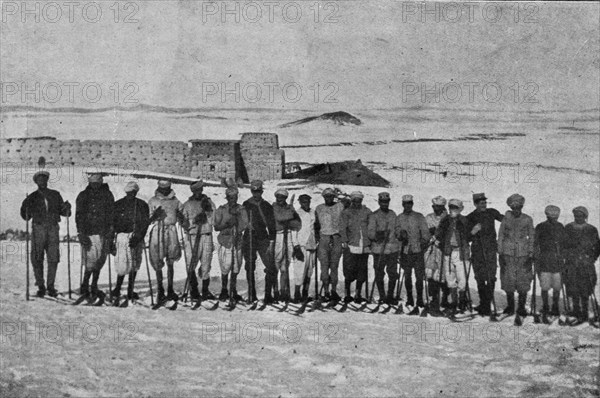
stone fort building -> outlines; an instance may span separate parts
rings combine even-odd
[[[192,140],[188,142],[176,141],[108,140],[58,140],[52,137],[16,138],[3,139],[0,146],[2,162],[33,166],[38,164],[42,156],[46,164],[61,166],[68,165],[86,167],[112,168],[116,167],[126,170],[158,172],[209,180],[219,180],[226,177],[248,182],[254,179],[270,180],[283,178],[285,167],[285,153],[279,147],[277,133],[243,133],[240,140]]]

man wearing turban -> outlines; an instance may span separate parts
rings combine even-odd
[[[174,263],[181,258],[181,248],[178,239],[176,224],[178,221],[182,222],[182,213],[183,207],[171,187],[171,182],[162,179],[158,184],[155,194],[148,202],[150,218],[152,225],[149,236],[149,246],[150,262],[156,273],[157,279],[157,300],[159,304],[167,300],[178,300],[178,295],[173,291]],[[164,292],[162,267],[164,267],[165,261],[167,266],[167,279],[168,289],[166,298]]]
[[[184,249],[189,262],[187,271],[190,289],[190,297],[194,300],[200,299],[200,293],[198,289],[198,279],[196,275],[196,268],[199,261],[200,263],[198,274],[202,282],[202,299],[205,300],[215,299],[214,295],[209,291],[210,277],[210,272],[214,248],[212,233],[216,208],[215,204],[207,195],[203,194],[203,190],[204,182],[201,180],[190,185],[190,189],[192,194],[187,201],[183,204],[182,213],[182,224],[187,236],[184,240]],[[228,296],[224,295],[222,299],[225,300]]]
[[[565,250],[566,259],[565,282],[567,290],[567,295],[572,298],[573,308],[573,315],[577,318],[572,324],[576,325],[585,322],[588,318],[588,302],[597,282],[597,276],[594,264],[600,255],[600,240],[597,228],[587,223],[587,219],[589,214],[587,209],[581,205],[573,209],[574,221],[566,225],[565,230],[566,235]]]
[[[528,315],[525,307],[527,296],[533,276],[532,267],[534,250],[534,238],[535,232],[532,218],[522,212],[525,201],[524,197],[518,194],[513,194],[507,200],[507,205],[512,209],[505,213],[504,219],[501,223],[498,236],[498,248],[500,256],[501,280],[502,289],[506,292],[508,305],[504,311],[505,314],[515,314],[515,304],[514,291],[519,293],[517,315],[522,316]]]
[[[562,286],[561,274],[564,270],[564,259],[563,252],[565,241],[565,228],[558,220],[560,213],[560,209],[556,206],[550,205],[545,208],[545,213],[547,220],[537,225],[535,229],[534,250],[534,257],[542,294],[542,315],[544,323],[549,323],[548,315],[555,316],[559,316],[559,305],[560,293]],[[552,311],[550,312],[549,301],[549,289],[553,289],[552,304]]]
[[[114,251],[113,241],[114,237],[114,197],[107,184],[103,182],[102,174],[91,174],[88,179],[88,187],[77,196],[76,203],[76,223],[79,241],[82,249],[82,259],[85,269],[80,293],[84,297],[88,296],[92,300],[98,298],[103,299],[103,293],[98,290],[97,285],[100,273],[109,252]],[[91,290],[89,288],[90,277],[92,277]]]
[[[125,275],[129,275],[128,283],[127,296],[128,300],[136,300],[140,297],[134,291],[134,285],[136,276],[141,264],[144,245],[144,240],[149,224],[149,209],[146,202],[136,197],[139,190],[138,184],[134,181],[127,183],[124,189],[126,196],[115,202],[114,219],[114,225],[116,236],[115,268],[117,273],[117,278],[116,285],[112,293],[112,297],[118,299]]]

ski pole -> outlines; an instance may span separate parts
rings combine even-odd
[[[571,311],[570,308],[568,298],[566,293],[566,289],[564,281],[561,286],[561,288],[563,295],[563,303],[565,314],[565,324],[568,319],[568,316]]]
[[[466,263],[463,255],[463,261],[462,261],[465,274],[466,283],[465,284],[465,294],[467,302],[467,308],[468,308],[471,313],[472,311],[472,303],[470,294],[469,281],[471,265],[471,262],[469,262],[469,266],[467,271]]]
[[[181,238],[180,243],[182,247],[184,256],[184,261],[186,265],[186,272],[187,270],[186,280],[184,286],[183,294],[184,302],[187,302],[187,296],[190,279],[190,270],[192,262],[188,261],[188,258],[186,249],[184,236],[187,236],[190,249],[192,251],[191,254],[193,260],[195,250],[191,242],[191,238],[189,234],[184,231],[182,226],[180,224],[180,228]]]
[[[318,272],[318,265],[317,261],[318,245],[316,250],[315,251],[314,262],[315,286],[315,299],[316,301],[319,297],[318,280],[319,279]]]
[[[428,312],[429,312],[430,304],[429,292],[428,283],[426,276],[426,273],[424,273],[423,278],[423,282],[425,286],[426,302],[426,306],[423,310],[420,315],[422,317],[426,317]]]
[[[148,283],[150,292],[151,302],[152,306],[154,306],[154,302],[153,291],[152,286],[150,273],[149,266],[147,250],[146,246],[144,242],[142,242],[144,246],[143,249],[145,258],[148,281]]]
[[[109,246],[108,261],[108,265],[109,285],[109,301],[112,302],[112,281],[111,262],[111,254],[112,246]],[[112,242],[109,244],[112,245]]]
[[[233,307],[235,301],[234,292],[234,287],[237,288],[234,284],[234,280],[233,276],[235,273],[236,247],[237,227],[236,229],[237,223],[237,216],[234,216],[234,225],[232,228],[232,241],[231,254],[232,252],[231,259],[231,277],[229,281],[230,286],[229,287],[229,301],[230,307]]]
[[[67,255],[68,277],[68,294],[70,300],[72,298],[71,277],[71,269],[70,248],[70,217],[68,216],[66,217],[67,221]]]
[[[29,255],[30,257],[29,248],[29,203],[27,203],[26,209],[25,213],[26,213],[26,265],[26,301],[30,301],[29,273],[30,262]],[[26,193],[26,201],[28,197],[28,193]]]
[[[537,315],[536,302],[536,290],[537,292],[536,283],[537,275],[535,262],[534,264],[533,287],[533,292],[531,300],[532,312],[532,314],[534,318],[534,323],[538,324],[539,323],[541,322],[539,315],[538,313]]]
[[[250,264],[246,264],[247,270],[247,282],[249,287],[248,296],[248,303],[254,302],[254,292],[255,288],[253,283],[254,277],[254,268],[252,259],[254,255],[253,250],[253,241],[252,236],[253,224],[252,211],[249,207],[248,212],[248,217],[249,219],[248,226],[249,254],[248,259],[250,260]]]
[[[401,292],[403,284],[406,271],[402,269],[402,263],[401,256],[404,249],[404,243],[402,243],[398,256],[397,260],[400,273],[401,271],[402,273],[402,278],[399,279],[398,289],[397,290],[396,301],[399,301],[401,297]]]
[[[285,286],[282,287],[285,293],[285,300],[286,304],[289,303],[290,290],[289,279],[289,271],[290,265],[288,255],[289,255],[288,244],[288,232],[287,225],[285,225],[283,231],[283,250],[284,260],[286,280],[284,280]]]
[[[402,276],[399,280],[398,288],[397,293],[396,300],[400,301],[401,297],[401,293],[403,288],[405,276],[406,274],[406,270],[403,270],[401,266],[400,269],[401,273],[402,271]]]
[[[129,292],[131,292],[131,296],[133,297],[133,291],[134,287],[132,283],[132,278],[134,269],[137,265],[138,260],[137,255],[137,248],[130,248],[128,244],[128,249],[130,252],[132,261],[132,265],[128,277],[128,292],[126,300],[128,303],[130,299],[130,296]],[[136,234],[137,226],[137,200],[134,196],[133,205],[134,203],[133,216],[133,230],[132,234],[130,238]],[[141,258],[140,261],[141,264]]]

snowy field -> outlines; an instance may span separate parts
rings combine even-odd
[[[514,329],[511,318],[497,325],[479,317],[468,323],[455,324],[446,319],[413,317],[406,315],[319,311],[296,316],[269,308],[263,312],[248,312],[242,305],[233,312],[180,309],[152,311],[140,305],[124,309],[66,306],[45,300],[24,301],[25,270],[24,243],[2,241],[0,277],[1,323],[0,396],[291,396],[599,396],[599,332],[588,325],[569,327],[537,325],[528,316],[522,329]],[[532,216],[535,224],[544,220],[543,208],[550,203],[562,208],[561,223],[572,222],[572,208],[581,204],[589,209],[591,225],[600,226],[600,135],[597,111],[532,113],[414,110],[350,112],[362,120],[362,126],[333,126],[321,121],[283,129],[277,126],[314,114],[305,112],[241,111],[208,111],[202,114],[169,115],[139,112],[100,114],[2,114],[1,138],[50,135],[63,139],[168,139],[235,138],[244,131],[276,131],[288,162],[314,163],[358,159],[391,182],[392,209],[399,211],[401,194],[414,194],[416,211],[429,214],[431,197],[459,198],[465,202],[464,214],[472,211],[471,192],[486,192],[490,206],[506,212],[505,198],[516,191],[526,197],[524,212]],[[32,170],[26,168],[2,175],[0,230],[25,227],[17,212],[26,193],[36,189],[31,180]],[[81,168],[60,168],[60,176],[49,183],[72,203],[86,184]],[[289,186],[296,197],[303,192],[313,195],[313,206],[320,204],[323,185],[302,186],[289,181],[273,181],[266,184],[265,198],[271,200],[278,185]],[[377,194],[383,188],[339,186],[346,193],[360,188],[365,194],[364,204],[375,211]],[[80,262],[78,243],[70,246],[73,287],[78,287]],[[116,198],[121,197],[128,178],[122,176],[106,178]],[[60,291],[67,291],[65,243],[56,285]],[[151,198],[157,182],[141,179],[139,198]],[[223,188],[206,188],[206,193],[219,205],[224,203]],[[220,289],[218,263],[215,255],[212,273],[212,293]],[[184,260],[176,264],[176,285],[183,290]],[[187,187],[174,185],[178,198],[184,202],[191,195]],[[138,277],[140,293],[148,292],[144,268]],[[495,292],[499,309],[505,305],[502,291]],[[105,267],[100,282],[107,289],[108,275]],[[250,197],[249,190],[241,191],[240,202]],[[241,295],[246,294],[245,282],[241,281]],[[76,234],[72,218],[70,232]],[[61,235],[67,231],[63,220]]]

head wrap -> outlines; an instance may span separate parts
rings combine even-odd
[[[447,202],[445,198],[441,196],[437,196],[432,199],[432,204],[435,205],[441,206],[445,206]]]
[[[556,206],[552,205],[547,205],[544,211],[546,216],[554,218],[558,218],[560,214],[560,208]]]
[[[350,199],[363,199],[364,197],[363,193],[359,191],[355,191],[350,194]]]
[[[103,183],[103,178],[102,174],[98,173],[93,173],[95,174],[90,174],[88,177],[88,182],[91,183]]]
[[[137,192],[139,191],[139,186],[136,182],[132,181],[129,181],[124,188],[125,193],[134,191]]]
[[[33,181],[36,182],[39,177],[44,176],[48,178],[49,178],[49,172],[44,170],[36,172],[33,176]]]
[[[518,206],[523,206],[525,202],[525,198],[522,195],[518,194],[514,194],[508,197],[506,202],[509,207]]]
[[[195,182],[190,185],[190,190],[193,192],[195,192],[203,189],[204,185],[203,181],[201,180]]]
[[[284,189],[277,189],[274,195],[277,196],[281,196],[288,197],[289,195],[288,191]]]
[[[582,206],[577,206],[572,211],[573,213],[578,212],[582,212],[587,220],[589,214],[587,208],[586,208]]]
[[[226,189],[225,193],[226,197],[229,197],[240,194],[239,193],[238,190],[236,187],[230,187]]]
[[[461,210],[464,208],[463,203],[461,200],[457,199],[450,199],[448,203],[449,207],[451,207],[450,206],[459,208]]]
[[[163,180],[159,180],[158,183],[158,187],[161,188],[171,188],[171,182],[169,181]]]
[[[335,191],[331,188],[327,188],[323,190],[322,195],[323,196],[335,196]]]

